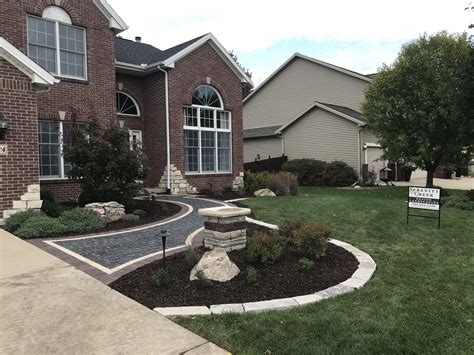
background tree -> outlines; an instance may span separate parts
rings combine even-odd
[[[403,46],[395,62],[391,66],[383,65],[366,91],[366,99],[363,105],[363,113],[366,117],[370,128],[375,132],[384,151],[384,158],[394,161],[411,162],[427,172],[426,186],[433,186],[434,172],[439,165],[464,161],[472,154],[474,142],[474,118],[472,114],[472,71],[471,58],[472,52],[466,34],[458,35],[441,32],[431,36],[423,35],[418,39]]]
[[[250,83],[242,83],[242,99],[244,99],[251,93],[253,89],[253,85]],[[232,51],[232,50],[228,52],[229,54],[242,69],[251,80],[252,77],[252,73],[246,68],[241,65],[236,54]]]
[[[138,187],[136,181],[144,178],[144,168],[145,158],[140,149],[130,150],[128,131],[114,125],[103,131],[97,120],[92,120],[89,124],[86,133],[78,131],[73,132],[73,137],[71,146],[65,148],[64,156],[66,160],[71,162],[73,167],[69,174],[70,178],[79,182],[82,190],[79,200],[81,205],[92,202],[122,201],[132,196]]]

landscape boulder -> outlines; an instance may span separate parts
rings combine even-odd
[[[254,196],[259,197],[274,197],[277,195],[274,192],[267,188],[263,189],[261,189],[254,192]]]
[[[106,202],[102,203],[98,202],[85,205],[85,208],[91,210],[99,216],[99,217],[107,222],[111,222],[119,220],[125,215],[125,209],[123,205],[114,201]]]
[[[213,250],[206,252],[196,266],[192,270],[190,274],[190,280],[192,281],[197,280],[196,274],[198,271],[202,271],[207,279],[214,281],[223,282],[229,281],[239,274],[240,272],[239,268],[230,260],[226,252],[223,248],[214,248]]]

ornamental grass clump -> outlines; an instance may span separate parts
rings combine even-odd
[[[193,267],[199,262],[200,258],[199,254],[198,253],[195,249],[190,249],[186,251],[185,256],[185,260],[186,264],[190,267]]]
[[[272,234],[260,233],[248,239],[247,244],[247,252],[248,260],[253,263],[272,263],[279,259],[282,255],[285,244],[284,240],[278,234]]]
[[[257,283],[258,278],[257,275],[257,270],[253,267],[251,266],[247,268],[247,270],[246,283],[250,286],[255,286]]]
[[[212,282],[207,278],[204,272],[205,271],[200,270],[196,272],[195,275],[197,279],[199,289],[200,288],[209,288],[211,285],[212,287]]]
[[[163,288],[169,285],[170,282],[168,272],[165,268],[160,268],[152,273],[151,277],[153,282],[156,287]]]
[[[306,273],[308,273],[314,269],[314,261],[309,259],[305,257],[299,259],[299,266],[300,270]]]

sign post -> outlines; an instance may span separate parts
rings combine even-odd
[[[413,187],[409,187],[408,191],[407,212],[407,225],[409,222],[409,217],[416,217],[436,219],[438,220],[438,229],[440,229],[441,212],[440,197],[440,189],[434,188]],[[410,208],[415,209],[427,210],[432,211],[437,211],[437,217],[433,216],[427,216],[414,214],[410,214]]]

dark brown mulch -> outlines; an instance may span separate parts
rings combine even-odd
[[[358,265],[356,258],[349,252],[333,244],[329,244],[327,255],[315,261],[314,270],[308,273],[300,272],[298,261],[301,257],[287,250],[279,261],[273,264],[253,265],[257,271],[258,285],[250,286],[246,283],[247,267],[251,266],[247,260],[246,249],[229,252],[229,257],[240,269],[241,273],[229,282],[223,283],[213,282],[211,286],[202,288],[198,281],[189,281],[190,272],[193,266],[186,263],[184,252],[167,258],[166,263],[169,274],[170,284],[163,288],[156,287],[152,280],[152,273],[163,266],[162,260],[155,261],[122,277],[110,284],[112,288],[118,291],[150,308],[172,306],[189,306],[249,302],[297,296],[313,293],[335,285],[351,277]],[[205,252],[203,248],[196,249],[201,254]],[[258,228],[249,233],[256,232]]]
[[[248,197],[253,197],[253,194],[251,192],[243,191],[220,191],[201,190],[200,194],[197,196],[201,197],[214,199],[223,201],[241,198]]]

